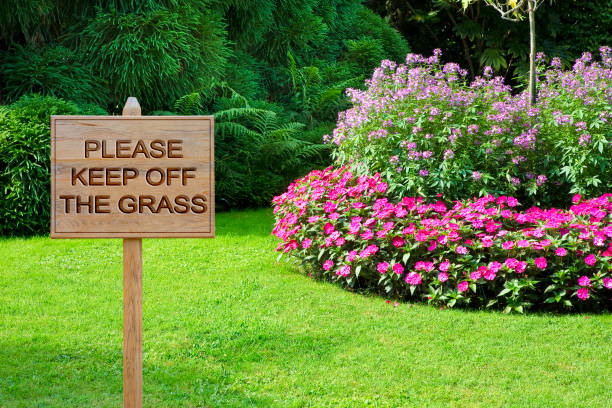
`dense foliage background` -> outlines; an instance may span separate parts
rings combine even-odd
[[[46,232],[47,201],[46,190],[48,124],[41,115],[25,116],[21,112],[41,112],[48,106],[70,106],[71,111],[119,114],[127,96],[137,96],[145,114],[214,114],[219,125],[216,140],[217,202],[219,209],[265,205],[293,179],[331,162],[329,146],[322,143],[322,136],[332,130],[339,112],[351,107],[345,89],[365,89],[364,81],[381,60],[403,61],[410,49],[428,54],[436,47],[443,49],[443,62],[459,61],[473,78],[488,64],[519,91],[527,62],[528,41],[525,23],[505,23],[481,2],[471,3],[464,13],[459,0],[405,1],[361,0],[142,0],[6,0],[0,3],[0,106],[0,192],[0,233]],[[565,67],[583,51],[594,51],[608,40],[612,16],[612,1],[559,1],[538,10],[538,47],[552,57],[559,56]],[[40,222],[27,226],[27,218],[41,218]]]

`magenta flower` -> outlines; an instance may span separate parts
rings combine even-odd
[[[467,281],[463,281],[458,284],[458,291],[461,292],[466,292],[468,288],[469,285]]]
[[[502,264],[496,261],[494,261],[489,264],[489,269],[495,273],[499,271],[501,269],[502,265]]]
[[[459,254],[464,255],[468,253],[468,251],[466,247],[460,245],[456,248],[456,252]]]
[[[347,261],[349,262],[352,262],[357,256],[358,255],[356,251],[355,250],[351,250],[353,251],[350,251],[347,257]]]
[[[517,199],[513,197],[508,197],[507,202],[508,206],[513,207],[519,206],[518,205],[519,203]]]
[[[327,234],[331,234],[333,231],[334,233],[335,227],[329,222],[324,225],[324,233]]]
[[[340,276],[346,277],[346,276],[350,275],[351,270],[350,265],[344,265],[338,270],[336,274]]]
[[[584,300],[588,299],[589,295],[589,291],[588,289],[583,287],[584,288],[579,288],[577,291],[577,295],[579,299]]]
[[[326,260],[323,265],[323,269],[326,271],[330,270],[333,266],[333,264],[334,264],[332,260]]]
[[[440,272],[438,275],[438,280],[441,282],[446,282],[448,279],[448,274],[445,272]],[[612,285],[612,279],[610,279],[611,283],[611,287]]]
[[[387,262],[382,262],[377,265],[377,269],[381,274],[385,274],[388,269],[389,265]]]
[[[585,263],[591,266],[595,265],[596,261],[597,263],[597,259],[594,254],[590,254],[584,259]]]
[[[307,238],[303,240],[302,245],[303,248],[306,249],[310,248],[312,241],[312,240]]]
[[[547,265],[547,261],[545,257],[540,257],[535,259],[535,266],[540,269],[546,269]]]
[[[489,281],[494,280],[496,276],[496,272],[490,269],[486,269],[488,270],[484,273],[484,278]]]
[[[504,250],[509,250],[513,248],[514,244],[514,242],[512,241],[506,241],[504,242],[503,242],[502,246]]]
[[[475,281],[481,278],[481,272],[477,271],[475,271],[470,274],[470,279]]]
[[[603,286],[608,289],[612,289],[612,278],[606,277],[604,277],[603,280]]]
[[[527,265],[525,261],[519,261],[515,269],[516,273],[521,273],[525,271]]]
[[[440,263],[438,267],[440,271],[446,272],[449,268],[450,267],[450,263],[448,259],[446,259],[441,263]]]
[[[567,253],[567,250],[561,247],[560,247],[555,250],[555,254],[560,257],[564,257]]]
[[[411,285],[418,285],[421,283],[422,279],[421,275],[419,273],[415,272],[408,273],[405,279],[406,283],[410,284]]]
[[[507,260],[506,258],[505,265],[510,269],[515,269],[518,264],[519,261],[515,258],[508,258]]]
[[[404,244],[404,239],[401,237],[397,236],[392,239],[392,244],[393,246],[398,248],[403,246]]]
[[[401,275],[403,273],[404,269],[404,268],[401,264],[397,263],[395,263],[392,268],[393,272],[397,274],[397,275]]]
[[[585,287],[587,286],[591,286],[591,282],[588,276],[581,276],[578,280],[578,284],[581,286]]]
[[[517,242],[517,246],[520,248],[525,248],[530,246],[529,242],[526,240],[520,240]]]
[[[387,188],[387,184],[383,182],[381,182],[376,185],[376,191],[380,192],[378,193],[383,193],[385,192]]]

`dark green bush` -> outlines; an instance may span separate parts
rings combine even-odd
[[[269,205],[270,199],[284,189],[287,183],[318,165],[322,165],[328,162],[328,147],[322,144],[321,139],[308,132],[303,132],[304,125],[296,122],[288,122],[275,111],[276,107],[265,102],[250,103],[244,98],[232,90],[219,86],[216,91],[226,94],[217,98],[212,106],[206,107],[206,98],[198,93],[189,94],[179,99],[175,105],[175,110],[180,114],[204,114],[213,111],[215,119],[215,195],[219,209],[239,207],[257,207]]]
[[[151,110],[167,108],[170,101],[199,88],[207,81],[223,72],[228,54],[220,18],[213,13],[189,7],[169,9],[161,8],[135,13],[122,13],[115,10],[99,11],[83,30],[79,41],[87,62],[93,65],[100,76],[108,80],[114,106],[122,105],[127,96],[136,96],[145,108]]]
[[[22,95],[33,93],[38,93],[74,101],[78,103],[86,103],[107,104],[108,94],[104,81],[93,74],[90,66],[82,64],[77,55],[71,50],[62,46],[45,47],[39,48],[31,46],[25,47],[18,45],[11,50],[4,53],[0,67],[0,79],[4,86],[5,97],[10,101],[16,100]]]
[[[47,233],[49,229],[50,201],[50,115],[86,114],[105,114],[102,110],[91,105],[81,108],[74,103],[48,96],[32,95],[22,97],[12,105],[0,107],[0,235],[15,235],[39,233]]]

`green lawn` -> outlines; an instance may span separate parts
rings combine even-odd
[[[313,281],[285,262],[276,265],[275,240],[269,235],[273,220],[269,210],[217,214],[218,237],[213,240],[144,240],[144,404],[148,407],[423,407],[606,407],[612,399],[612,315],[504,315],[496,312],[442,311],[425,305],[387,304],[384,299],[350,293],[330,284]],[[121,240],[53,240],[43,237],[28,239],[0,239],[0,407],[118,407],[122,400],[122,257]]]

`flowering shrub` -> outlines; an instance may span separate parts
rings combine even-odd
[[[402,298],[422,298],[432,303],[450,307],[467,304],[477,307],[499,307],[505,310],[522,312],[526,307],[572,308],[601,310],[612,306],[612,193],[585,201],[575,194],[570,210],[531,208],[523,212],[517,211],[518,200],[513,197],[489,195],[478,199],[449,203],[405,196],[394,202],[386,197],[388,186],[379,174],[356,176],[346,167],[313,172],[290,185],[287,192],[274,198],[276,223],[273,233],[282,240],[277,249],[301,260],[317,276],[333,280],[352,288],[380,290],[390,296]]]
[[[454,63],[441,64],[439,49],[429,58],[408,54],[405,65],[385,60],[374,72],[366,91],[348,89],[354,106],[340,114],[336,129],[325,140],[336,145],[335,158],[339,165],[351,164],[353,170],[359,174],[378,172],[388,185],[391,196],[417,195],[433,198],[438,192],[453,200],[490,194],[516,196],[524,203],[567,204],[563,200],[577,193],[591,196],[603,194],[612,175],[612,60],[609,47],[601,47],[601,62],[595,62],[588,52],[576,61],[571,71],[562,71],[559,59],[554,59],[546,70],[543,54],[537,55],[540,65],[537,103],[529,109],[527,91],[514,96],[501,77],[492,78],[489,66],[471,84],[466,81],[467,72]]]

